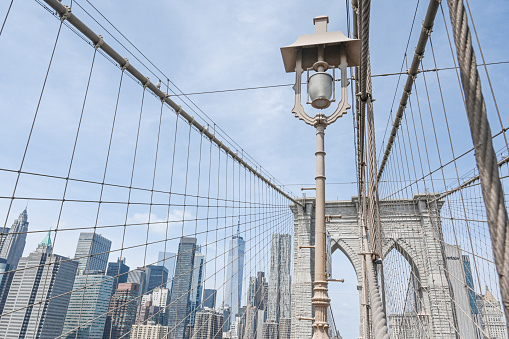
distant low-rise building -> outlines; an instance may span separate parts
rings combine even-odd
[[[162,339],[167,338],[169,331],[169,327],[158,324],[153,323],[152,321],[147,324],[137,324],[132,326],[130,337],[132,339]]]

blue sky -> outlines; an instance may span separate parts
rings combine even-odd
[[[347,31],[345,2],[309,1],[221,1],[167,1],[151,2],[114,0],[105,2],[92,2],[126,37],[184,93],[293,83],[295,75],[285,73],[279,48],[293,43],[299,35],[313,33],[312,17],[325,14],[330,18],[329,30]],[[287,87],[188,96],[194,102],[185,110],[205,121],[203,111],[268,172],[299,196],[302,184],[313,184],[315,173],[315,130],[292,116],[293,90]],[[15,1],[0,40],[0,62],[2,66],[0,86],[0,168],[18,169],[57,31],[59,22],[34,1]],[[40,110],[41,117],[37,122],[24,166],[24,170],[65,176],[94,50],[67,28],[63,27]],[[108,126],[115,105],[120,73],[109,61],[97,54],[81,133],[72,174],[81,178],[102,181],[104,159],[109,133]],[[379,74],[405,71],[404,54],[409,38],[408,55],[412,56],[428,2],[402,1],[372,3],[371,42],[372,74]],[[129,164],[141,97],[140,87],[129,79],[124,79],[118,122],[121,132],[113,142],[111,167],[106,180],[112,182],[125,182],[130,171],[123,171]],[[485,2],[471,1],[471,6],[486,62],[506,61],[509,3],[502,1]],[[354,154],[352,111],[326,129],[326,175],[329,183],[350,183],[356,181]],[[353,269],[342,255],[334,253],[334,274],[348,281],[342,285],[333,285],[331,292],[336,321],[345,338],[356,338],[358,325],[357,291]],[[455,150],[458,154],[472,147],[455,71],[439,72],[449,118],[453,123]],[[391,111],[396,110],[402,86],[396,91],[398,76],[373,78],[377,151],[379,155]],[[146,118],[141,127],[141,141],[135,185],[150,185],[150,175],[160,104],[150,94],[145,101]],[[83,11],[88,12],[144,63],[150,64],[131,46],[84,0],[73,3],[73,12],[146,75],[150,72]],[[61,196],[62,181],[21,176],[17,196]],[[30,228],[43,230],[56,225],[59,205],[51,202],[29,202]],[[454,66],[442,15],[439,10],[432,38],[438,67]],[[505,90],[508,86],[507,73],[509,65],[488,66],[503,120],[507,126]],[[95,222],[95,212],[72,207],[63,211],[60,224],[87,227]],[[356,192],[356,184],[332,184],[327,186],[327,200],[350,199]],[[70,197],[97,199],[98,190],[83,184],[75,184],[67,191]],[[492,130],[499,131],[500,127],[484,76],[483,83]],[[2,171],[0,177],[1,196],[11,195],[15,174]],[[73,256],[77,231],[57,244],[61,254]],[[440,110],[442,104],[430,72],[430,106]],[[27,203],[18,200],[6,220],[9,225]],[[145,221],[149,211],[141,209],[129,216],[130,220]],[[474,165],[472,156],[460,164],[460,175],[468,172]],[[29,235],[25,255],[44,235]],[[428,45],[424,62],[424,68],[435,68]],[[163,128],[173,129],[174,118],[164,115]],[[166,80],[152,65],[151,81]],[[99,224],[119,222],[105,214],[100,216]],[[3,198],[0,204],[0,215],[6,216],[8,203]],[[4,18],[9,1],[0,2],[0,18]],[[112,189],[104,192],[105,196],[115,197],[126,193]],[[437,137],[440,142],[448,142],[445,128]],[[153,220],[162,217],[166,211],[153,210]],[[180,209],[175,209],[175,220],[186,213]],[[409,36],[416,5],[417,11],[414,28]],[[449,160],[452,154],[444,149],[443,158]],[[169,133],[162,145],[171,146]],[[168,173],[161,173],[160,182],[166,181]],[[174,185],[181,185],[183,176],[179,176]],[[130,265],[138,265],[142,262],[133,258]],[[186,138],[186,132],[182,129],[178,138]],[[198,139],[194,139],[193,148],[197,152]],[[447,10],[444,6],[445,20],[449,20]],[[496,140],[495,149],[503,146]],[[133,231],[133,242],[139,241]],[[179,168],[174,172],[182,174],[183,169]]]

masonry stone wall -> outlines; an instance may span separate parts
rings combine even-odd
[[[443,241],[439,216],[441,204],[437,203],[429,207],[427,203],[430,195],[415,195],[413,199],[386,200],[380,202],[380,215],[382,227],[382,259],[394,249],[400,252],[409,262],[412,272],[416,277],[415,287],[418,299],[416,306],[427,327],[424,331],[433,339],[449,339],[456,338],[454,327],[454,313],[451,300],[450,284],[443,268],[445,267]],[[314,198],[302,198],[298,200],[304,206],[290,205],[294,215],[294,271],[292,287],[291,339],[306,339],[312,337],[311,321],[299,320],[299,317],[313,318],[311,300],[313,292],[314,260],[314,249],[299,249],[299,246],[314,245]],[[358,279],[359,301],[362,293],[361,279],[362,273],[360,253],[360,241],[358,221],[358,201],[356,196],[349,201],[326,201],[326,215],[342,214],[342,218],[333,218],[326,222],[326,227],[332,237],[332,251],[341,250],[352,263]]]

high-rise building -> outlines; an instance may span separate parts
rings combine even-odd
[[[279,331],[277,322],[270,320],[269,320],[263,324],[262,335],[262,339],[278,339],[278,335]]]
[[[131,329],[135,322],[136,316],[139,291],[140,288],[138,284],[134,283],[120,283],[110,300],[105,326],[103,334],[103,339],[118,339],[125,336]]]
[[[196,248],[196,238],[182,237],[178,249],[178,254],[175,269],[174,278],[171,289],[170,304],[168,308],[168,325],[170,329],[169,339],[182,339],[184,336],[185,329],[189,322],[191,306],[189,295],[190,289],[191,291],[194,259]]]
[[[193,271],[192,282],[192,286],[190,294],[191,306],[191,317],[190,322],[191,326],[194,326],[195,314],[197,309],[201,307],[202,301],[203,281],[205,274],[205,255],[201,253],[198,246],[195,253]]]
[[[138,308],[135,323],[138,324],[149,324],[147,323],[152,322],[155,324],[165,325],[167,322],[165,318],[165,314],[161,311],[164,311],[159,306],[155,306],[152,301],[141,302]]]
[[[127,278],[127,283],[134,283],[139,285],[139,291],[140,295],[144,295],[146,293],[147,289],[147,274],[150,269],[149,267],[139,267],[131,271],[129,271]]]
[[[49,231],[47,235],[34,252],[19,260],[18,269],[14,274],[10,290],[8,294],[4,309],[4,315],[0,319],[0,338],[54,338],[59,336],[62,332],[66,312],[78,264],[60,255],[52,254],[51,235]]]
[[[271,256],[268,298],[268,310],[267,319],[278,322],[280,318],[290,318],[291,314],[291,277],[290,273],[291,265],[291,235],[287,234],[273,234],[271,241]]]
[[[168,278],[168,272],[165,266],[160,266],[148,265],[150,266],[140,267],[129,272],[127,278],[127,283],[136,283],[140,285],[140,290],[143,295],[151,292],[156,288],[160,287],[164,287],[166,282]]]
[[[114,277],[112,289],[112,294],[116,290],[118,283],[127,283],[128,274],[130,267],[125,264],[126,260],[125,258],[118,258],[116,262],[109,262],[106,273],[107,276]]]
[[[130,334],[130,339],[166,339],[168,335],[170,327],[166,326],[159,325],[152,322],[148,322],[148,324],[137,324],[132,326],[132,330]]]
[[[242,339],[256,339],[257,323],[257,319],[258,311],[256,307],[255,306],[247,305],[245,310],[243,328]]]
[[[265,314],[266,316],[266,311],[262,310],[258,310],[257,318],[256,331],[256,339],[262,339],[263,333],[263,325],[266,320]]]
[[[231,306],[231,319],[235,319],[236,316],[241,305],[242,295],[243,273],[245,246],[245,241],[240,235],[240,224],[237,229],[237,233],[231,238],[228,254],[227,271],[226,275],[224,300],[224,304]]]
[[[73,339],[101,339],[103,335],[108,308],[112,290],[113,280],[104,275],[104,271],[93,271],[86,274],[76,276],[65,318],[62,334],[64,338]]]
[[[470,261],[470,257],[467,255],[463,255],[463,263],[467,292],[469,300],[470,307],[470,311],[474,325],[475,337],[477,339],[485,339],[482,333],[484,326],[482,318],[482,304],[480,310],[478,300],[479,295],[476,294],[474,287],[472,272]]]
[[[25,209],[14,222],[11,228],[5,228],[0,235],[0,258],[5,259],[7,265],[9,265],[10,270],[16,269],[18,263],[22,256],[26,242],[26,238],[28,229],[28,218],[27,209]]]
[[[75,253],[75,258],[79,263],[78,270],[81,272],[86,270],[91,271],[106,271],[108,262],[109,254],[111,247],[111,241],[99,234],[92,232],[81,232],[79,238]]]
[[[267,294],[268,284],[266,281],[264,272],[257,272],[257,277],[251,277],[249,286],[248,295],[248,303],[260,310],[265,310],[267,299]]]
[[[227,333],[230,329],[230,326],[234,319],[231,318],[231,310],[230,306],[226,305],[225,307],[223,304],[222,310],[224,322],[223,320],[223,332]]]
[[[142,300],[143,305],[150,301],[152,305],[159,308],[160,312],[155,315],[151,320],[158,324],[166,325],[168,320],[167,316],[168,312],[167,306],[169,303],[170,292],[168,288],[157,287],[150,293],[143,295]]]
[[[505,317],[501,307],[500,303],[493,295],[486,286],[486,292],[484,298],[484,306],[485,336],[490,338],[497,339],[507,339],[508,337],[507,326],[505,321]]]
[[[25,209],[14,222],[11,228],[5,227],[0,234],[0,314],[2,314],[9,291],[14,273],[9,271],[15,270],[23,253],[26,242],[26,238],[29,224],[28,221],[27,209]]]
[[[213,309],[215,309],[215,305],[216,301],[217,290],[213,289],[204,289],[203,300],[203,307],[207,307]]]
[[[388,316],[389,324],[389,334],[390,338],[396,338],[415,339],[424,338],[420,334],[420,328],[423,326],[419,324],[419,320],[416,314],[411,312],[407,312],[403,313],[393,313]]]
[[[158,261],[157,265],[160,266],[165,266],[168,271],[168,280],[167,286],[162,286],[170,288],[171,286],[171,281],[173,280],[174,276],[173,276],[175,268],[176,257],[176,253],[170,252],[164,252],[160,251],[158,257]]]
[[[475,339],[476,335],[474,319],[471,308],[471,303],[469,291],[469,287],[467,283],[467,276],[470,275],[469,280],[472,281],[471,272],[465,272],[465,262],[468,262],[468,268],[469,266],[469,257],[462,254],[462,251],[459,247],[444,243],[446,262],[449,279],[453,292],[457,325],[460,337],[467,339]]]
[[[147,273],[147,285],[146,292],[150,292],[157,288],[161,287],[165,288],[168,281],[168,269],[164,266],[160,266],[150,265]]]
[[[279,326],[278,330],[279,334],[279,339],[288,339],[290,338],[291,330],[291,319],[289,318],[280,318],[279,321]]]
[[[211,308],[205,307],[200,310],[196,312],[195,323],[193,334],[191,339],[221,339],[222,337],[223,314],[221,312],[217,312]]]

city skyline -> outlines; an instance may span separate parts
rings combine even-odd
[[[126,257],[119,258],[115,261],[109,261],[111,246],[111,241],[99,233],[81,232],[77,242],[74,258],[59,257],[63,265],[70,265],[75,268],[74,274],[68,274],[69,293],[67,302],[60,302],[60,307],[65,307],[65,312],[60,311],[64,316],[61,320],[59,329],[65,337],[74,338],[102,338],[108,325],[110,327],[111,337],[115,338],[116,334],[120,328],[134,326],[142,310],[145,318],[155,314],[154,319],[166,322],[168,315],[164,310],[169,308],[164,300],[170,300],[171,291],[163,287],[166,280],[171,286],[175,282],[167,278],[176,274],[168,274],[166,267],[162,265],[148,265],[142,268],[128,269]],[[188,273],[191,279],[192,285],[189,301],[189,313],[195,313],[206,308],[201,304],[206,302],[204,294],[206,279],[205,265],[206,259],[204,254],[200,252],[200,246],[194,245],[192,268]],[[126,298],[140,298],[133,306],[131,301],[127,308],[124,307],[122,312],[135,313],[127,317],[119,318],[120,313],[110,308]],[[44,238],[39,244],[35,253],[49,253],[53,251],[52,240],[52,232],[48,232]],[[14,225],[28,224],[26,208],[15,221]],[[216,290],[208,289],[207,298],[214,298],[207,303],[216,303]],[[258,283],[262,282],[263,288],[267,289],[263,272],[257,272]],[[149,281],[151,270],[165,272],[164,276],[159,273],[154,276],[152,286]],[[237,227],[237,232],[231,239],[244,241]],[[147,291],[143,291],[143,287],[133,282],[137,279],[148,287]],[[20,288],[19,280],[14,278],[16,289]],[[259,291],[254,292],[258,295],[251,298],[260,299]],[[143,272],[142,276],[136,273],[136,279],[132,273]],[[36,264],[33,269],[25,272],[35,272]],[[65,299],[61,296],[56,299],[61,301]],[[185,255],[185,251],[175,258]],[[242,304],[242,309],[245,310],[247,306]],[[147,278],[142,277],[148,271]],[[73,331],[75,327],[79,327],[78,331]],[[190,331],[194,331],[194,327],[190,327]],[[147,308],[141,307],[146,303]],[[222,312],[220,318],[224,320]],[[196,244],[196,239],[191,240]],[[164,298],[161,293],[166,293]],[[242,294],[238,297],[242,300]],[[28,228],[24,232],[25,236]]]

